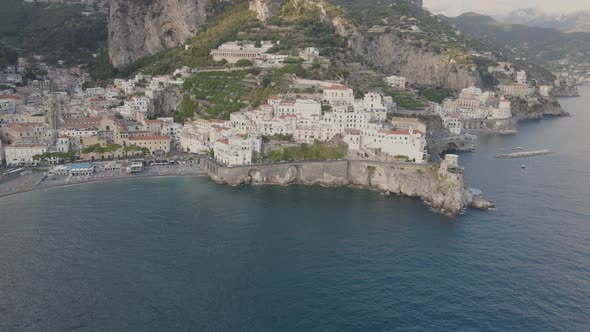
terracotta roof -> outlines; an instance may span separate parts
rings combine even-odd
[[[48,147],[44,144],[38,143],[15,143],[6,147],[7,148],[22,148],[39,147]]]
[[[348,90],[349,88],[343,85],[339,84],[332,84],[331,86],[324,88],[327,90]]]
[[[0,96],[0,99],[9,100],[22,100],[22,98],[17,96],[12,96],[13,95],[9,96]]]
[[[135,140],[133,141],[142,140],[170,140],[170,137],[168,136],[153,135],[151,136],[144,136],[130,137],[129,140]]]
[[[229,140],[227,139],[222,139],[217,142],[219,142],[223,144],[227,145],[229,144]]]
[[[402,130],[399,130],[385,131],[383,132],[389,135],[410,135],[410,130],[406,129]],[[414,134],[423,135],[424,135],[424,133],[420,131],[416,130],[413,130]]]

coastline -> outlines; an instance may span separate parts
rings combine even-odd
[[[360,160],[309,161],[227,167],[218,164],[212,161],[205,161],[205,165],[212,180],[220,184],[233,186],[246,185],[274,185],[279,186],[302,185],[312,185],[324,187],[345,187],[377,191],[385,194],[419,198],[430,205],[434,211],[451,216],[456,216],[469,207],[485,210],[493,206],[492,202],[485,200],[480,190],[474,192],[464,183],[463,168],[458,165],[458,155],[449,155],[439,164],[396,163]]]
[[[207,173],[203,171],[199,172],[193,173],[169,174],[140,175],[138,176],[120,176],[108,178],[95,178],[72,183],[57,183],[44,186],[36,186],[13,192],[7,193],[0,193],[0,199],[21,194],[51,189],[63,188],[96,183],[100,183],[146,179],[180,177],[208,177]]]

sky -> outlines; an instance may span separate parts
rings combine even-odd
[[[424,0],[424,6],[434,13],[439,14],[441,13],[446,15],[453,16],[459,15],[466,12],[473,11],[483,14],[493,15],[504,14],[516,9],[527,8],[534,8],[553,13],[559,13],[570,12],[578,10],[590,10],[590,0]]]

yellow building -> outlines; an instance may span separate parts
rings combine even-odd
[[[170,144],[171,140],[169,136],[162,136],[155,135],[151,136],[128,137],[128,145],[135,145],[142,148],[147,148],[150,150],[150,154],[155,155],[162,155],[170,153]]]

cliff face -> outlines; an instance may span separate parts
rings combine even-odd
[[[113,65],[118,68],[123,67],[144,56],[152,54],[167,48],[176,46],[195,34],[199,26],[205,23],[207,15],[206,9],[211,0],[111,0],[108,26],[109,34],[109,57]]]
[[[519,120],[542,119],[545,115],[554,116],[568,116],[570,113],[565,112],[557,101],[553,99],[540,99],[536,101],[528,101],[518,98],[510,98],[513,107],[512,111],[514,116]]]
[[[292,184],[315,185],[334,187],[346,186],[374,190],[401,195],[420,198],[431,205],[435,210],[455,216],[468,206],[474,206],[480,208],[488,208],[492,205],[480,196],[474,197],[470,190],[465,186],[462,169],[458,172],[449,171],[444,166],[419,164],[399,164],[363,161],[333,161],[331,162],[308,162],[285,164],[259,165],[228,167],[220,166],[211,162],[206,166],[212,179],[219,183],[233,185],[249,184],[256,185],[288,185]]]
[[[265,21],[278,13],[280,9],[281,5],[280,1],[276,0],[250,0],[249,5],[249,10],[256,12],[259,20]]]
[[[409,84],[432,85],[452,89],[460,89],[471,86],[477,86],[479,81],[477,73],[464,66],[460,66],[449,60],[449,56],[444,53],[438,54],[430,50],[417,47],[393,34],[382,34],[369,39],[357,34],[351,39],[351,46],[357,53],[364,56],[387,75],[395,74],[407,77]]]

